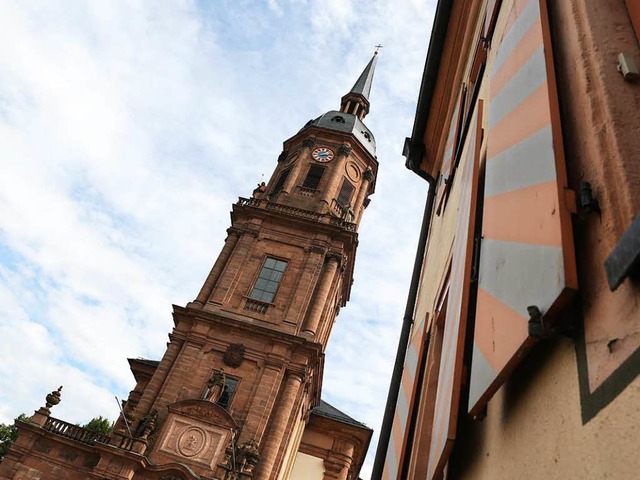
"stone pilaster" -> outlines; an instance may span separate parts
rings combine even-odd
[[[338,150],[337,157],[334,161],[331,170],[330,177],[326,185],[322,200],[326,205],[330,207],[332,199],[336,198],[343,178],[345,175],[345,167],[346,161],[352,150],[349,144],[343,144]]]
[[[279,452],[282,446],[289,421],[296,405],[296,401],[303,383],[303,375],[299,372],[287,371],[285,378],[281,396],[274,410],[275,411],[270,424],[268,434],[263,444],[257,475],[253,478],[256,480],[268,480],[273,477],[272,472]]]
[[[323,274],[317,287],[307,319],[303,328],[303,332],[308,334],[315,335],[326,303],[328,298],[331,287],[341,259],[339,255],[333,254],[329,254],[326,258]]]
[[[232,252],[239,238],[239,233],[236,229],[231,228],[227,229],[228,235],[222,250],[218,258],[214,264],[196,299],[188,305],[189,307],[202,308],[205,304],[210,296],[218,279]]]

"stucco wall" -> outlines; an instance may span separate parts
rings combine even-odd
[[[450,464],[450,479],[514,479],[518,478],[571,479],[636,479],[640,466],[640,460],[637,453],[640,440],[640,378],[636,380],[594,418],[586,424],[582,425],[579,388],[573,340],[563,338],[537,348],[489,403],[486,417],[483,421],[464,420]]]
[[[323,480],[325,470],[323,464],[323,459],[299,452],[296,456],[295,462],[289,480]]]

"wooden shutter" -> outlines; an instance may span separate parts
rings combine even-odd
[[[424,321],[420,324],[416,323],[416,327],[406,352],[401,383],[389,442],[382,476],[382,480],[401,480],[401,472],[404,456],[412,454],[406,451],[410,421],[414,407],[415,409],[417,378],[419,367],[424,355],[425,335],[425,329],[428,322]]]
[[[485,190],[478,290],[470,387],[469,411],[474,415],[478,414],[518,361],[536,340],[528,335],[528,306],[537,306],[544,315],[545,322],[553,321],[577,286],[570,214],[567,205],[566,178],[555,80],[545,0],[515,0],[511,9],[502,41],[499,45],[491,73]]]
[[[456,103],[456,107],[453,113],[450,124],[445,151],[443,155],[443,160],[440,172],[439,182],[436,200],[436,214],[440,215],[443,209],[445,200],[451,187],[451,177],[455,164],[456,148],[457,150],[461,116],[463,112],[465,93],[463,89]]]
[[[640,43],[640,1],[636,0],[625,0],[626,5],[628,10],[630,19],[638,40]]]
[[[486,14],[485,19],[483,36],[487,39],[491,39],[495,26],[498,14],[502,1],[503,0],[488,0],[486,10]]]
[[[460,392],[472,265],[472,259],[478,179],[478,171],[482,126],[482,103],[480,99],[475,107],[466,140],[467,155],[459,180],[460,195],[451,266],[450,283],[439,372],[429,458],[427,479],[439,478],[446,463],[455,435]]]

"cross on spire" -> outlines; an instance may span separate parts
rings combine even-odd
[[[379,53],[379,49],[384,47],[383,46],[382,44],[377,44],[379,45],[375,45],[375,48],[374,55],[377,55]]]

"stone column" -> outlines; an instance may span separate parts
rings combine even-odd
[[[326,259],[323,273],[313,298],[313,303],[310,310],[303,328],[303,332],[315,335],[327,300],[329,295],[330,289],[341,259],[340,255],[334,254],[329,254]]]
[[[272,472],[283,442],[285,439],[285,434],[292,414],[294,410],[299,392],[303,382],[302,374],[297,372],[288,371],[285,378],[281,397],[275,409],[272,422],[269,426],[269,432],[260,454],[260,462],[258,466],[258,472],[254,479],[257,480],[268,480],[272,477]]]
[[[326,185],[322,200],[330,208],[332,199],[337,197],[337,191],[340,187],[341,181],[345,174],[345,167],[346,161],[352,150],[349,144],[343,144],[338,150],[338,155],[331,167],[330,178]]]
[[[346,441],[335,441],[333,447],[328,456],[324,461],[325,472],[323,480],[347,480],[353,459],[354,450],[355,448],[353,443]]]
[[[239,232],[232,228],[227,229],[228,235],[222,250],[203,285],[201,290],[196,299],[188,304],[188,306],[202,309],[212,292],[216,283],[234,248],[239,238]]]
[[[309,152],[315,145],[315,137],[309,137],[303,141],[302,145],[303,147],[298,157],[294,163],[287,179],[284,184],[281,192],[289,195],[296,184],[302,168],[304,164],[303,159],[309,157]]]
[[[362,181],[354,207],[356,214],[354,221],[354,223],[359,223],[364,210],[364,202],[367,195],[370,183],[373,181],[374,177],[373,172],[369,169],[364,172]]]

